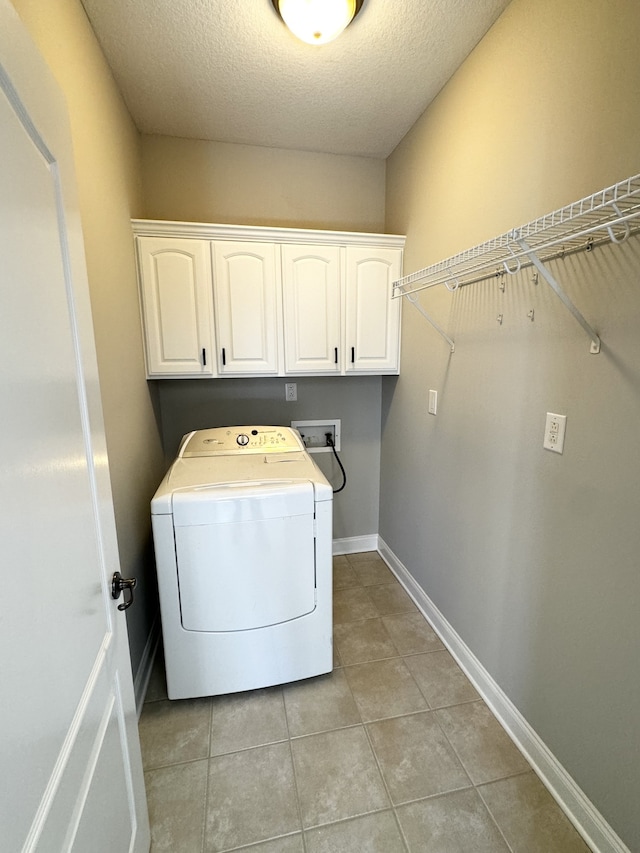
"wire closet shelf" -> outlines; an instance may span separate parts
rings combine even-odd
[[[576,251],[589,250],[595,243],[595,237],[600,236],[615,243],[622,243],[630,234],[630,222],[640,217],[640,175],[636,175],[463,252],[401,278],[393,283],[393,298],[405,296],[439,285],[444,285],[452,292],[459,287],[496,276],[518,273],[526,260],[527,265],[534,263],[533,256],[543,262]]]

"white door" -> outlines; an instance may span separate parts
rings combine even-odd
[[[285,368],[287,373],[295,374],[314,373],[340,373],[342,360],[341,347],[341,268],[341,251],[339,246],[283,245],[282,250],[284,315],[285,319]]]
[[[276,246],[271,243],[261,243],[226,241],[217,241],[212,244],[214,261],[215,281],[214,285],[218,347],[218,370],[220,374],[276,374],[278,370],[278,334],[277,321],[278,313],[277,270]]]
[[[399,369],[401,298],[392,299],[393,282],[401,277],[402,263],[402,250],[393,248],[348,246],[346,252],[346,372],[382,373],[397,373]]]
[[[72,153],[63,98],[8,1],[0,0],[0,525],[3,593],[0,608],[0,834],[2,851],[142,853],[150,844],[124,615],[110,598],[110,576],[119,568],[80,225],[73,184]]]
[[[148,377],[210,377],[214,375],[213,321],[212,310],[212,277],[209,241],[204,240],[158,237],[137,237],[137,247],[141,278],[140,282]]]

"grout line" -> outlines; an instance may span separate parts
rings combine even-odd
[[[145,774],[161,770],[165,770],[171,768],[195,763],[204,761],[208,762],[211,758],[208,756],[200,756],[202,757],[173,762],[168,764],[162,764],[149,767],[149,766],[142,768]]]
[[[409,847],[396,812],[396,806],[394,802],[387,782],[375,749],[366,723],[363,723],[363,725],[368,742],[385,789],[396,824],[400,833],[401,838],[406,849],[408,851]]]
[[[303,849],[304,853],[306,853],[307,849],[302,812],[302,808],[295,762],[293,752],[293,747],[292,743],[293,739],[291,734],[286,704],[284,686],[281,691],[282,702],[287,736],[287,740],[289,747],[289,752],[292,770],[296,800],[296,808],[300,827]]]
[[[300,829],[295,831],[270,837],[262,840],[234,847],[227,848],[217,853],[242,853],[242,851],[250,851],[265,844],[272,843],[279,840],[295,836],[300,833]]]
[[[407,840],[400,824],[392,798],[385,777],[383,773],[375,750],[372,743],[367,727],[367,723],[362,719],[362,715],[349,681],[345,673],[345,680],[355,706],[360,716],[361,722],[363,728],[381,778],[385,790],[388,798],[391,810],[403,844],[407,853],[409,853],[409,846]]]
[[[232,755],[249,751],[252,749],[256,749],[264,747],[288,742],[289,738],[288,737],[284,737],[273,740],[269,740],[260,743],[247,746],[243,746],[235,749],[230,749],[210,755],[209,758],[217,758],[225,756]]]
[[[394,808],[398,808],[422,802],[431,801],[442,798],[444,798],[452,794],[464,791],[472,791],[476,789],[470,780],[468,785],[464,785],[427,795],[400,802],[394,805]]]
[[[473,786],[484,807],[498,831],[510,853],[517,853],[509,842],[496,818],[482,796],[478,786]]]
[[[209,790],[211,774],[211,753],[213,733],[212,730],[214,717],[213,710],[214,704],[213,699],[211,696],[210,707],[209,734],[208,741],[207,775],[205,789],[205,795],[202,832],[202,842],[201,851],[204,853],[205,849],[207,832],[209,800]]]
[[[210,758],[207,761],[207,771],[204,798],[204,803],[201,838],[201,851],[204,853],[207,833],[207,823],[209,800],[209,789],[211,773],[211,763]]]
[[[315,830],[342,824],[345,824],[369,816],[393,811],[393,805],[389,805],[379,808],[374,808],[370,810],[333,821],[322,823],[314,824],[308,827],[305,831]],[[332,852],[336,848],[331,848]]]

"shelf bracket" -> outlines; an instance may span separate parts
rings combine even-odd
[[[601,348],[601,340],[599,336],[593,328],[586,320],[563,290],[561,286],[545,265],[539,258],[535,251],[530,248],[525,240],[520,238],[516,237],[517,242],[521,248],[528,256],[538,271],[543,277],[573,316],[586,332],[589,336],[591,340],[590,353],[595,354],[599,353]]]
[[[451,353],[455,352],[455,343],[444,331],[438,324],[424,309],[418,300],[417,294],[413,293],[404,293],[401,291],[402,295],[406,296],[408,300],[422,315],[449,345]]]

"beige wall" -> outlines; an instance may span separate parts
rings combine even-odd
[[[164,469],[159,430],[144,374],[133,244],[129,218],[141,214],[140,138],[118,92],[79,0],[12,0],[15,7],[51,69],[65,95],[70,116],[90,290],[122,574],[139,577],[136,606],[127,614],[134,675],[138,668],[156,609],[155,579],[150,558],[149,501]]]
[[[382,231],[384,223],[385,165],[384,160],[155,136],[142,136],[143,179],[145,200],[144,217],[161,219],[357,231]]]
[[[634,236],[628,242],[552,263],[553,272],[604,339],[601,355],[589,355],[589,339],[544,282],[532,284],[530,271],[508,280],[503,294],[494,280],[463,288],[453,296],[441,287],[421,293],[421,302],[456,341],[454,354],[410,304],[404,310],[402,371],[398,382],[383,381],[380,534],[631,850],[640,849],[638,740],[640,624],[636,607],[640,598],[640,555],[638,426],[640,422],[640,241]],[[387,230],[406,233],[405,272],[409,272],[463,250],[639,171],[640,17],[636,0],[515,0],[387,161]],[[565,452],[560,456],[541,449],[546,411],[568,415]],[[426,414],[429,388],[440,392],[437,417]]]

